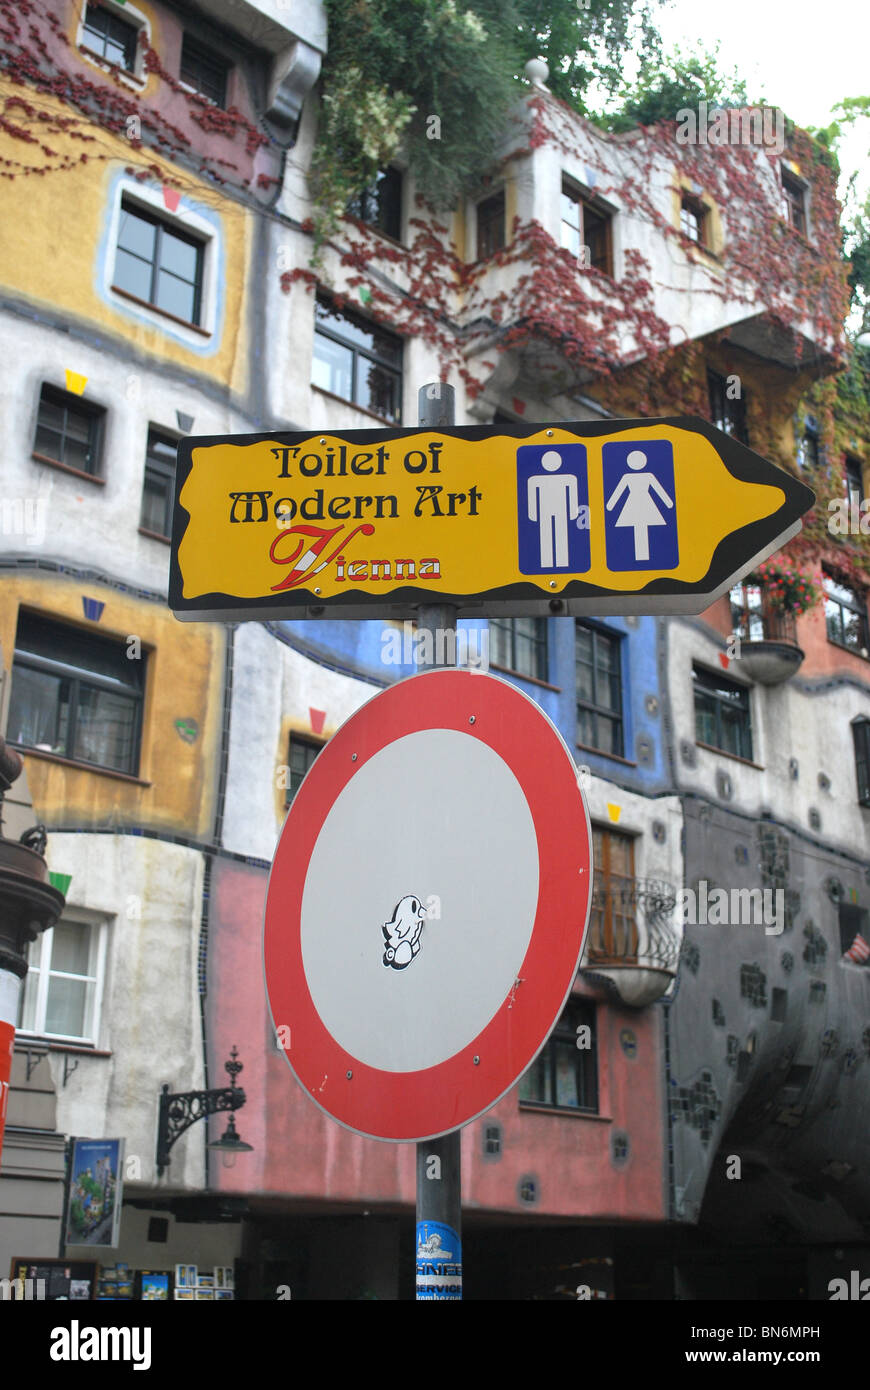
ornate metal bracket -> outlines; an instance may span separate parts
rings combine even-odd
[[[163,1085],[159,1103],[159,1113],[156,1161],[158,1177],[162,1175],[170,1163],[169,1153],[176,1140],[193,1124],[209,1115],[223,1111],[235,1111],[245,1104],[246,1098],[244,1090],[236,1085],[235,1076],[243,1068],[236,1060],[237,1054],[234,1047],[231,1061],[224,1064],[231,1077],[230,1087],[182,1093],[170,1093],[168,1084]]]

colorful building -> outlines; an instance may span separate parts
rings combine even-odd
[[[752,140],[682,146],[663,128],[610,137],[568,110],[537,80],[521,103],[483,197],[461,204],[442,233],[401,157],[358,197],[313,271],[309,167],[319,116],[311,91],[327,41],[321,7],[218,3],[210,8],[104,3],[39,15],[39,75],[28,64],[29,35],[6,7],[6,115],[26,101],[47,114],[40,150],[6,128],[10,236],[0,269],[8,415],[0,641],[12,671],[5,734],[22,754],[54,871],[69,877],[64,916],[32,959],[16,1045],[21,1057],[45,1053],[10,1102],[33,1132],[33,1082],[49,1097],[46,1135],[125,1137],[126,1167],[119,1259],[135,1265],[235,1265],[239,1297],[410,1297],[413,1284],[414,1149],[352,1135],[315,1109],[292,1078],[263,993],[261,936],[268,870],[287,807],[326,739],[376,691],[414,672],[395,622],[286,621],[179,625],[166,606],[174,451],[181,436],[416,423],[417,388],[446,377],[457,387],[457,423],[554,421],[699,414],[793,472],[806,465],[805,434],[793,417],[842,365],[842,282],[833,176],[799,131],[780,152]],[[697,618],[553,616],[460,624],[495,670],[539,702],[575,755],[590,805],[597,878],[587,945],[572,998],[544,1051],[511,1093],[462,1133],[467,1297],[703,1297],[714,1255],[729,1280],[742,1259],[757,1271],[759,1296],[817,1287],[821,1243],[860,1241],[867,1209],[858,1104],[866,1068],[866,968],[842,957],[864,923],[867,778],[866,598],[837,568],[835,538],[805,569],[830,564],[825,606],[788,623],[770,581],[746,584]],[[220,1115],[181,1134],[161,1176],[155,1162],[159,1095],[220,1087],[233,1045],[244,1065],[238,1132],[253,1147],[228,1168],[204,1144],[223,1130]],[[48,1213],[28,1252],[0,1225],[0,1245],[11,1255],[54,1253],[58,1226]],[[715,891],[737,892],[736,921],[711,920]],[[735,1218],[729,1156],[740,1158],[741,1215]],[[861,463],[867,445],[858,420],[848,457]],[[841,494],[840,458],[831,459],[831,497]],[[724,1231],[743,1244],[723,1264]]]

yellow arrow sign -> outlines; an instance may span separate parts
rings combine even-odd
[[[179,618],[291,616],[367,616],[440,600],[474,613],[701,611],[732,580],[793,534],[814,495],[799,482],[699,419],[488,428],[472,427],[187,439],[180,444],[170,601]]]

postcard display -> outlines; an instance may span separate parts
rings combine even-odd
[[[97,1288],[97,1299],[105,1301],[139,1300],[146,1301],[209,1301],[234,1299],[234,1272],[232,1267],[216,1266],[211,1273],[202,1272],[193,1264],[175,1265],[174,1276],[172,1270],[130,1270],[129,1265],[120,1264],[102,1267]]]

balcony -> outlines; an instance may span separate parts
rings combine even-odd
[[[624,1004],[641,1008],[664,994],[676,973],[681,934],[673,920],[677,894],[671,884],[658,880],[629,878],[614,875],[594,878],[589,932],[581,964],[582,969],[604,977],[616,991]]]
[[[739,584],[731,592],[731,607],[733,631],[740,640],[739,654],[742,671],[751,679],[761,684],[770,686],[782,683],[796,674],[804,659],[804,654],[797,641],[795,615],[774,606],[762,585]]]

